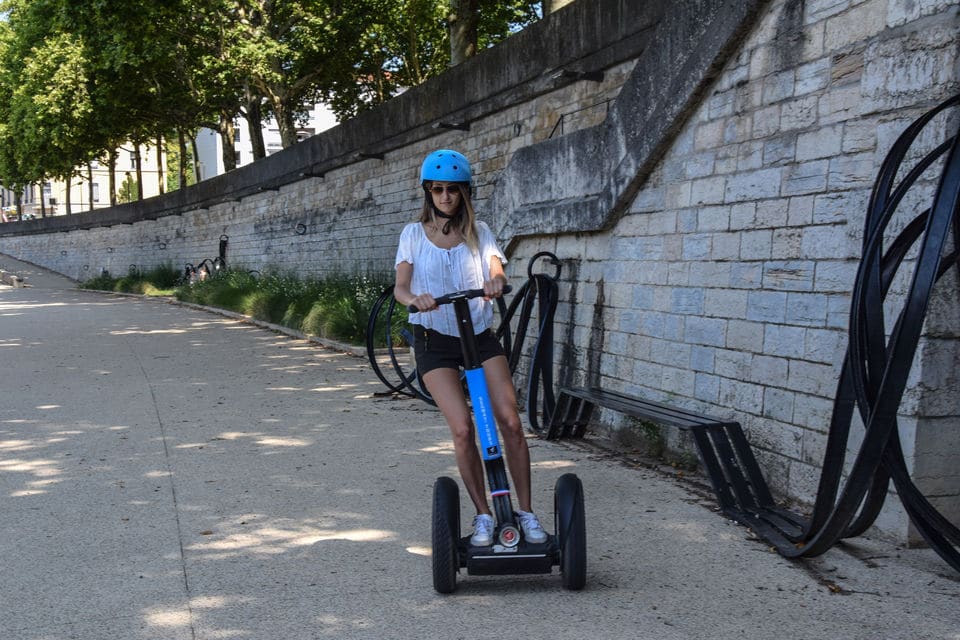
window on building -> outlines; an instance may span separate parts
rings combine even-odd
[[[130,165],[130,169],[136,169],[136,154],[133,150],[129,152]]]
[[[241,167],[242,163],[242,156],[240,151],[236,151],[235,156],[236,165]]]
[[[92,196],[94,202],[100,202],[99,185],[95,181],[92,185]]]

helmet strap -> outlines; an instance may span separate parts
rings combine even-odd
[[[442,235],[448,235],[450,232],[453,224],[458,222],[461,215],[460,211],[453,215],[446,214],[440,211],[436,206],[431,204],[434,216],[446,220],[441,229]]]

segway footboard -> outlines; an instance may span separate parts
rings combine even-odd
[[[465,568],[470,575],[548,574],[550,574],[553,566],[559,564],[559,553],[554,537],[549,535],[546,542],[538,544],[523,542],[513,547],[506,547],[496,544],[486,547],[475,547],[471,545],[469,536],[461,539],[459,556],[462,560],[461,566]]]

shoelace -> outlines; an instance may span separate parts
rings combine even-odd
[[[474,520],[474,528],[476,534],[484,535],[492,533],[493,528],[491,519],[478,516]]]
[[[535,514],[531,513],[528,513],[521,515],[521,526],[526,530],[538,530],[542,528],[540,523],[538,519]]]

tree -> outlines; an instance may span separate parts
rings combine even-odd
[[[347,72],[352,65],[351,53],[355,50],[366,14],[367,0],[237,0],[237,28],[241,33],[233,59],[247,78],[252,89],[264,97],[279,127],[283,148],[297,143],[296,127],[299,119],[318,97],[317,87],[326,79]]]
[[[315,102],[325,98],[340,119],[351,117],[443,72],[461,53],[451,58],[450,2],[455,2],[468,28],[454,37],[464,57],[497,42],[536,19],[540,2],[479,0],[170,0],[160,3],[149,0],[74,2],[70,0],[0,0],[0,79],[5,98],[0,104],[0,180],[8,186],[32,184],[51,176],[70,179],[76,167],[106,156],[115,168],[115,150],[122,145],[162,144],[156,132],[165,131],[193,139],[199,126],[213,126],[222,133],[224,163],[229,168],[235,159],[231,132],[238,114],[247,118],[256,158],[264,156],[260,118],[276,118],[284,147],[296,143],[298,122]],[[181,158],[189,156],[184,142]],[[111,199],[117,191],[111,182]]]
[[[351,53],[356,62],[345,71],[337,73],[320,84],[321,95],[341,121],[389,99],[403,90],[420,84],[483,49],[493,45],[538,19],[541,1],[513,0],[502,2],[486,0],[368,0],[371,8],[360,40],[356,43],[344,42],[339,50]]]

